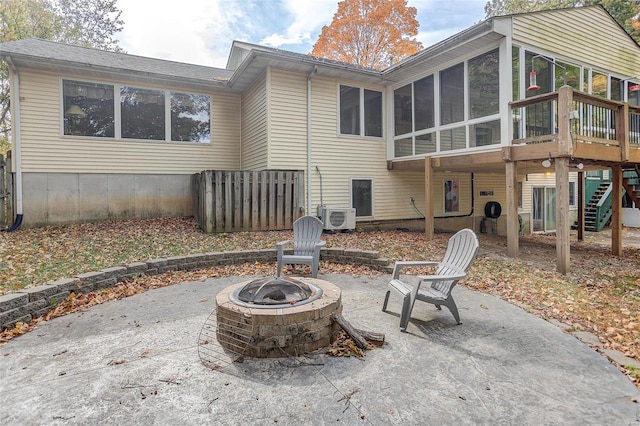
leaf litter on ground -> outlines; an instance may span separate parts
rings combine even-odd
[[[555,237],[547,235],[520,236],[520,252],[517,258],[506,257],[506,238],[479,233],[480,251],[462,284],[472,289],[492,294],[517,305],[538,316],[563,322],[573,330],[587,331],[597,336],[605,348],[615,349],[632,358],[640,359],[640,248],[625,247],[621,257],[611,256],[609,245],[587,240],[571,242],[571,274],[565,276],[556,272]],[[207,252],[274,248],[276,242],[291,238],[291,231],[248,232],[209,234],[201,232],[192,218],[162,218],[139,220],[112,220],[103,222],[25,229],[10,233],[0,233],[0,294],[9,293],[55,280],[109,267],[164,257]],[[192,271],[172,271],[161,275],[135,278],[110,289],[88,294],[72,295],[44,316],[0,334],[0,343],[28,331],[43,321],[80,309],[166,285],[215,277],[235,275],[244,276],[274,274],[275,265],[254,263]],[[376,251],[391,264],[397,260],[437,260],[443,256],[450,233],[436,233],[430,241],[421,231],[385,230],[322,235],[328,248],[335,247]],[[323,261],[322,271],[369,277],[380,276],[381,272],[359,265],[331,264]],[[630,377],[640,386],[640,379],[635,375]]]

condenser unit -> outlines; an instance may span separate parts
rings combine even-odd
[[[353,230],[355,227],[355,222],[356,212],[355,208],[326,207],[322,207],[320,210],[320,218],[324,225],[324,229],[329,230]]]

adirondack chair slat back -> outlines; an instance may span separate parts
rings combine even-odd
[[[294,222],[293,227],[294,238],[293,236],[294,254],[297,255],[313,255],[315,246],[321,239],[323,228],[323,222],[312,216],[304,216]]]
[[[474,232],[469,229],[463,229],[450,238],[445,255],[436,272],[436,275],[445,275],[465,273],[474,258],[478,249],[479,245],[478,239]],[[447,294],[451,291],[451,287],[458,281],[448,280],[433,283],[432,287],[437,290]]]

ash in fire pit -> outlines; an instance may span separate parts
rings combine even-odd
[[[322,289],[319,287],[298,278],[288,277],[269,277],[265,278],[259,278],[251,281],[242,287],[231,293],[230,300],[234,303],[241,306],[257,308],[277,308],[308,303],[322,296]]]

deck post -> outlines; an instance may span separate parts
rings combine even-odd
[[[569,86],[565,85],[558,89],[558,148],[560,155],[573,156],[573,147],[570,129],[570,112],[573,107],[573,89]]]
[[[507,256],[512,257],[517,257],[519,250],[519,227],[517,205],[518,194],[517,175],[517,163],[509,161],[505,163],[506,173],[506,209],[507,231]]]
[[[556,237],[557,271],[565,275],[570,272],[570,234],[569,207],[569,159],[565,157],[555,158],[556,192]]]
[[[434,197],[433,182],[433,170],[431,164],[431,158],[426,156],[425,161],[425,235],[427,239],[432,239],[434,235],[434,210],[433,201]]]
[[[630,160],[629,141],[630,130],[629,109],[629,104],[626,103],[619,106],[616,112],[616,121],[615,125],[616,133],[616,139],[619,145],[621,153],[621,161],[626,162]]]
[[[584,214],[585,204],[584,200],[585,190],[585,173],[581,171],[578,172],[577,193],[578,220],[577,233],[577,237],[578,241],[584,241]]]
[[[611,219],[612,239],[612,254],[616,256],[621,256],[622,252],[622,173],[622,168],[620,164],[612,166],[612,188],[611,195],[612,205],[611,209],[612,213]]]

